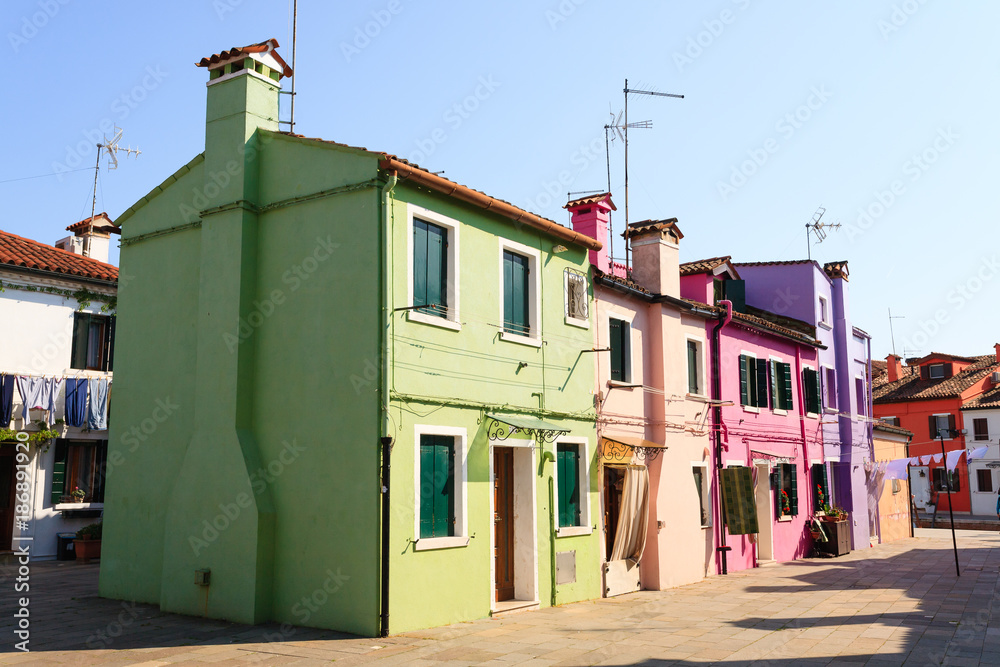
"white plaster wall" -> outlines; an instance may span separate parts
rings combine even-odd
[[[969,466],[968,487],[970,491],[972,514],[991,516],[996,513],[998,490],[1000,486],[1000,468],[990,469],[993,483],[993,492],[978,492],[977,470],[988,469],[987,463],[1000,463],[1000,408],[989,410],[963,410],[963,425],[968,431],[966,438],[967,448],[972,449],[984,446],[989,446],[989,450],[985,458],[972,461]],[[974,419],[987,419],[989,440],[984,441],[974,441]]]

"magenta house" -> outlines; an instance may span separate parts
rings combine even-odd
[[[748,467],[758,525],[757,533],[733,535],[721,520],[716,522],[716,572],[733,571],[805,557],[813,549],[807,524],[829,496],[828,477],[825,473],[818,354],[823,345],[817,339],[815,325],[746,304],[746,285],[728,256],[680,264],[682,298],[727,308],[727,315],[706,325],[706,339],[710,341],[714,423],[713,463],[721,468]],[[717,470],[713,486],[717,491],[721,472]]]

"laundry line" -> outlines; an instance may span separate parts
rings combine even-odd
[[[65,421],[69,426],[80,427],[85,426],[91,430],[107,430],[108,404],[112,381],[109,377],[95,377],[82,372],[68,375],[42,374],[0,374],[0,427],[7,429],[13,416],[15,387],[21,400],[21,417],[25,425],[31,422],[31,410],[42,410],[45,417],[41,420],[49,429],[55,424],[57,407],[61,397],[65,407]],[[60,387],[65,381],[65,389],[61,394]]]
[[[906,479],[908,466],[915,465],[929,465],[932,461],[937,465],[944,459],[946,469],[950,472],[956,469],[963,455],[965,455],[967,463],[970,461],[985,458],[989,448],[984,446],[971,449],[960,449],[947,452],[944,457],[941,453],[910,457],[879,462],[873,466],[872,470],[885,472],[885,479]]]

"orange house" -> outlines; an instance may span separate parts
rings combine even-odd
[[[964,357],[933,352],[921,358],[908,359],[904,367],[899,356],[887,356],[885,371],[873,378],[874,417],[915,433],[909,448],[910,456],[942,454],[942,432],[945,452],[967,448],[972,441],[966,437],[961,405],[991,388],[990,374],[999,367],[1000,347],[998,343],[994,354],[971,357]],[[955,512],[969,513],[971,509],[968,472],[964,456],[951,477],[952,492],[948,491],[943,460],[911,467],[912,492],[918,508],[937,502],[939,510],[947,509],[950,502]]]

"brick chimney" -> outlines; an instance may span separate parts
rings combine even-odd
[[[601,242],[603,246],[600,251],[589,250],[589,260],[594,267],[605,273],[612,273],[610,262],[610,241],[608,237],[608,232],[610,220],[610,211],[617,210],[611,199],[610,192],[572,200],[563,207],[571,213],[571,225],[573,230],[591,237]]]
[[[626,234],[632,253],[632,277],[635,282],[652,293],[680,297],[679,249],[679,242],[683,235],[677,226],[677,218],[665,220],[648,220],[630,224]]]
[[[996,344],[995,345],[995,361],[999,363],[1000,363],[1000,343]]]
[[[902,358],[896,355],[891,354],[886,357],[888,381],[893,383],[902,377],[902,366],[901,362]]]

